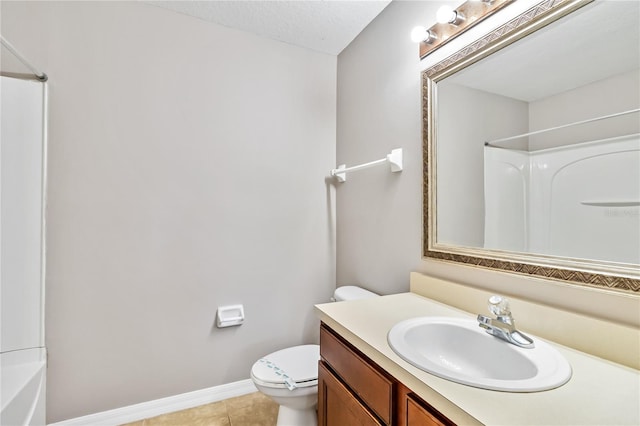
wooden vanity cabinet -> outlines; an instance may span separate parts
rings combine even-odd
[[[318,425],[323,426],[381,425],[392,426],[456,426],[449,420],[415,395],[409,389],[372,361],[323,323],[320,332],[320,355],[318,381]]]

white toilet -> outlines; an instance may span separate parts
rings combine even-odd
[[[277,422],[277,426],[312,426],[317,424],[317,417],[316,412],[318,375],[319,345],[303,345],[283,349],[264,356],[254,364],[251,370],[251,377],[258,390],[280,404]],[[379,296],[376,294],[356,286],[344,286],[336,289],[332,301],[338,301],[364,299]]]

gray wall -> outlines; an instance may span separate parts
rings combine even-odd
[[[336,57],[313,52],[228,29],[138,2],[2,2],[2,34],[49,75],[50,114],[47,261],[46,343],[49,353],[47,421],[56,421],[249,378],[249,367],[262,355],[285,346],[316,342],[319,323],[313,312],[313,304],[328,301],[335,286],[334,202],[324,178],[335,164]],[[240,328],[217,329],[213,326],[217,305],[244,303],[247,320]]]
[[[338,164],[355,165],[382,158],[395,148],[403,148],[404,171],[392,174],[387,166],[380,166],[349,174],[346,181],[337,187],[338,230],[337,249],[337,285],[358,284],[382,294],[407,291],[409,273],[420,263],[422,210],[421,100],[418,46],[409,39],[409,32],[413,26],[425,23],[440,5],[435,3],[394,1],[338,56],[338,113],[337,148]]]
[[[420,62],[418,56],[418,46],[410,41],[409,34],[414,26],[435,24],[435,13],[440,4],[436,2],[416,2],[395,0],[338,56],[338,90],[337,147],[338,163],[355,164],[381,158],[392,148],[404,148],[405,168],[402,173],[392,174],[384,166],[352,174],[337,190],[338,241],[337,284],[360,284],[374,291],[386,294],[407,291],[409,271],[418,271],[510,295],[515,295],[535,301],[629,324],[639,325],[638,297],[598,289],[569,285],[565,283],[498,272],[422,258],[422,156],[420,72],[470,43],[471,38],[481,35],[488,25],[495,27],[531,5],[534,0],[522,0],[515,3]],[[455,6],[461,2],[448,2]]]
[[[440,82],[438,86],[437,129],[437,139],[451,143],[438,144],[437,157],[438,168],[437,195],[437,237],[439,242],[470,247],[484,247],[485,229],[485,181],[480,177],[484,176],[484,142],[503,135],[523,133],[528,130],[528,106],[525,102],[455,84]],[[465,102],[458,101],[463,98]]]

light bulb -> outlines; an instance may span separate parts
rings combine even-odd
[[[457,16],[457,12],[447,5],[442,5],[438,10],[436,14],[436,18],[437,22],[441,24],[452,23],[456,21]]]
[[[425,28],[426,27],[418,26],[413,28],[411,32],[411,38],[413,42],[419,43],[423,42],[431,44],[437,39],[437,35],[432,31]]]
[[[418,43],[427,40],[429,37],[428,31],[425,27],[421,26],[417,26],[412,29],[411,34],[411,40],[416,43]]]

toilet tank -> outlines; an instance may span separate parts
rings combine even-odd
[[[369,291],[363,288],[356,286],[341,286],[336,289],[333,296],[332,301],[341,301],[350,300],[365,299],[380,296],[377,294]]]

